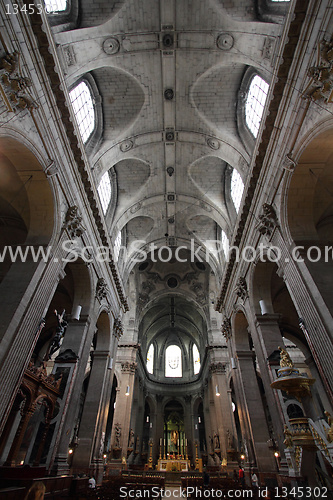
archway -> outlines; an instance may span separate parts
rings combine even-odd
[[[166,456],[172,458],[177,458],[180,456],[184,457],[186,453],[185,448],[186,442],[184,422],[184,409],[181,403],[176,400],[171,400],[165,405],[163,419],[164,417],[164,422],[163,437],[166,448]]]
[[[333,128],[318,134],[307,146],[299,158],[297,166],[291,180],[288,192],[287,209],[287,216],[291,235],[296,245],[300,246],[300,253],[321,295],[332,315],[333,311],[333,303],[331,291],[331,277],[333,269],[332,253],[333,233],[333,155],[332,150]]]

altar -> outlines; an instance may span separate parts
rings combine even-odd
[[[159,459],[158,462],[157,468],[159,471],[172,472],[177,472],[188,471],[190,466],[190,461],[185,459]]]

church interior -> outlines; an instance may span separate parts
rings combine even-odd
[[[313,498],[333,498],[333,289],[333,27],[332,0],[98,0],[2,1],[0,7],[0,389],[0,497],[21,499],[36,480],[44,482],[49,499],[62,498],[88,485],[88,478],[94,477],[98,488],[111,488],[134,476],[140,481],[192,480],[201,485],[204,472],[214,481],[234,481],[238,488],[252,488],[251,475],[256,473],[259,487],[282,493],[296,487]],[[244,482],[239,483],[239,468],[244,471]]]

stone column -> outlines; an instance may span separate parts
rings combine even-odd
[[[27,429],[30,420],[35,410],[35,406],[30,406],[26,409],[24,409],[22,417],[17,430],[11,447],[7,458],[3,466],[13,466],[17,465],[16,462],[16,458],[21,446],[24,436],[25,432]]]
[[[116,400],[116,404],[113,421],[113,425],[111,437],[111,445],[113,452],[117,442],[116,433],[116,426],[119,425],[121,430],[119,438],[119,446],[120,450],[119,455],[112,452],[112,458],[123,458],[127,459],[128,444],[132,407],[133,393],[137,363],[132,361],[116,362],[121,365],[121,376],[119,379],[119,389]],[[127,386],[129,389],[129,394],[126,396]]]
[[[280,232],[276,232],[273,244],[278,246],[281,250],[279,275],[283,277],[292,300],[299,316],[302,320],[302,329],[307,341],[313,357],[323,380],[327,394],[329,399],[332,399],[333,389],[333,374],[332,365],[333,349],[332,336],[333,328],[332,315],[308,269],[306,262],[301,261],[302,258],[297,251],[296,256],[299,260],[298,262],[291,256],[289,244],[287,248],[285,237]]]
[[[3,389],[0,401],[0,433],[3,428],[21,381],[25,369],[29,362],[40,333],[39,324],[49,304],[59,280],[63,276],[61,268],[61,261],[55,263],[53,259],[47,263],[42,262],[36,263],[29,261],[14,264],[5,277],[0,287],[0,298],[3,312],[0,322],[0,335],[1,339],[0,350],[0,377]]]
[[[212,454],[214,450],[214,446],[212,445],[213,431],[214,426],[216,427],[215,415],[214,408],[214,402],[212,393],[211,389],[209,385],[205,383],[203,394],[203,403],[205,423],[205,434],[207,447],[208,465],[213,465],[212,460]]]
[[[62,373],[66,381],[62,398],[59,399],[60,407],[56,428],[51,446],[54,450],[53,456],[51,458],[50,465],[53,474],[61,475],[69,473],[68,453],[70,440],[72,439],[80,403],[81,392],[90,350],[91,341],[96,326],[90,323],[90,319],[86,316],[81,315],[80,320],[69,322],[59,354],[55,360],[53,370],[54,373]]]
[[[190,395],[185,395],[184,398],[185,405],[184,420],[184,430],[186,438],[186,439],[190,440],[193,432],[193,436],[192,447],[193,448],[195,440],[199,441],[199,431],[195,432],[194,427],[194,418],[193,413],[192,396]]]
[[[135,415],[134,424],[133,422],[136,437],[135,444],[135,463],[137,464],[141,463],[141,449],[143,437],[144,413],[145,402],[144,400],[143,383],[140,378],[138,385],[138,408],[137,415]]]
[[[162,407],[163,409],[163,402],[164,396],[160,394],[156,394],[156,413],[153,432],[154,439],[153,456],[155,458],[159,456],[160,448],[160,439],[162,439],[162,455],[163,453],[164,423]]]
[[[253,334],[253,340],[255,344],[255,348],[260,369],[261,376],[265,391],[266,398],[269,409],[275,436],[279,450],[283,451],[284,447],[283,442],[284,438],[283,431],[284,419],[277,392],[272,390],[270,385],[276,378],[272,372],[274,368],[279,362],[279,355],[276,357],[274,353],[279,353],[278,347],[283,345],[283,341],[278,322],[280,317],[279,314],[256,315],[256,327],[259,337],[257,340]]]
[[[88,388],[80,424],[79,433],[79,443],[73,459],[73,470],[79,472],[85,471],[88,474],[94,457],[94,452],[96,448],[99,450],[95,470],[99,469],[102,465],[103,446],[101,441],[102,437],[98,431],[99,421],[105,411],[105,402],[104,397],[106,386],[111,384],[110,379],[110,374],[108,369],[109,355],[109,351],[95,351],[93,354],[93,361]]]
[[[276,462],[272,452],[268,449],[269,434],[264,410],[258,385],[254,364],[254,353],[251,351],[243,351],[237,350],[237,355],[241,381],[244,394],[244,400],[246,415],[250,429],[252,445],[253,445],[259,472],[262,471],[269,472],[267,471],[276,472]]]
[[[209,367],[211,375],[211,390],[214,403],[216,419],[216,428],[212,429],[219,435],[221,459],[227,458],[227,430],[234,439],[232,434],[233,430],[233,426],[231,416],[232,410],[230,407],[226,377],[226,368],[225,364],[221,362],[211,363],[210,367]],[[219,396],[215,393],[217,389]]]

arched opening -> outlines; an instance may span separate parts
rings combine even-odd
[[[166,444],[167,452],[167,456],[176,458],[185,455],[185,441],[184,416],[184,410],[182,404],[176,400],[171,400],[165,405],[164,412],[164,437]]]
[[[21,255],[26,255],[26,261],[31,258],[28,245],[44,246],[49,243],[53,231],[54,221],[53,195],[50,185],[41,165],[33,154],[22,144],[12,138],[2,137],[0,141],[0,251],[4,258],[0,265],[0,279],[1,283],[13,264],[15,252],[21,247]],[[43,254],[39,254],[39,260]]]
[[[288,192],[287,207],[288,222],[291,235],[295,243],[299,248],[296,257],[304,261],[327,307],[333,316],[333,303],[331,289],[331,277],[333,270],[332,252],[333,234],[333,200],[332,196],[333,190],[333,155],[331,146],[333,138],[333,130],[331,129],[317,135],[304,150],[300,157],[296,168],[291,179]]]

